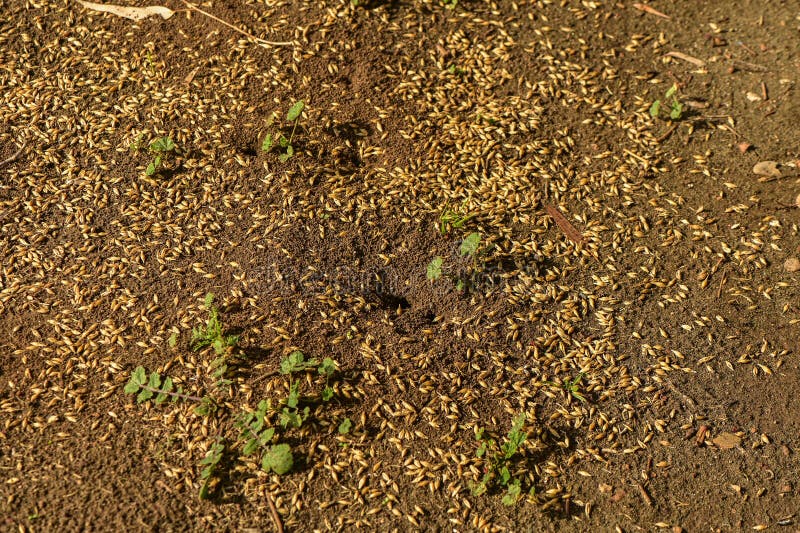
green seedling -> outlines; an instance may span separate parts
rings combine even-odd
[[[166,136],[157,139],[150,144],[149,150],[154,156],[153,160],[148,165],[145,171],[146,176],[152,176],[162,167],[163,163],[170,154],[174,152],[175,148],[175,144],[171,138]]]
[[[209,312],[209,317],[205,325],[192,328],[191,346],[194,351],[198,351],[208,346],[212,347],[217,355],[221,355],[225,354],[229,347],[235,347],[240,339],[237,335],[224,336],[222,324],[219,319],[219,311],[217,307],[213,305],[214,297],[213,293],[208,293],[205,298],[205,306]],[[219,363],[213,366],[221,367]]]
[[[241,415],[236,425],[240,430],[240,439],[245,442],[241,452],[246,456],[250,455],[259,449],[267,445],[273,438],[275,434],[275,428],[267,427],[267,420],[268,414],[272,409],[270,400],[262,400],[258,405],[256,411]]]
[[[677,97],[678,88],[677,84],[673,84],[665,93],[663,100],[659,99],[656,100],[650,105],[649,112],[652,118],[659,118],[662,113],[662,104],[665,106],[669,106],[669,111],[668,115],[670,120],[676,121],[681,119],[683,115],[683,105]]]
[[[477,429],[476,439],[481,443],[476,451],[476,456],[485,460],[485,472],[480,482],[472,484],[471,488],[473,495],[478,496],[486,493],[492,484],[507,489],[502,501],[506,505],[514,505],[518,500],[521,493],[521,483],[519,479],[513,477],[511,471],[513,460],[519,452],[522,445],[526,440],[528,435],[523,429],[526,418],[525,413],[521,413],[512,420],[512,427],[501,446],[493,439],[486,436],[483,428]]]
[[[199,494],[200,499],[207,499],[213,491],[219,480],[215,475],[216,468],[222,458],[225,448],[224,443],[219,441],[211,446],[206,455],[198,464],[203,467],[200,474],[200,478],[202,482],[201,488]]]
[[[154,404],[160,404],[170,399],[174,402],[180,399],[198,402],[202,402],[203,398],[186,394],[184,394],[181,386],[175,387],[172,378],[168,377],[164,378],[157,372],[153,372],[148,376],[145,367],[139,366],[132,373],[128,382],[124,388],[125,394],[137,394],[137,403],[142,403],[154,398]]]
[[[193,411],[199,415],[207,415],[214,411],[216,404],[211,398],[185,394],[181,386],[175,387],[172,378],[168,377],[163,378],[159,373],[153,372],[148,375],[145,367],[139,366],[132,372],[129,380],[124,389],[125,394],[137,394],[137,403],[144,403],[152,399],[157,406],[168,400],[175,402],[179,400],[193,401],[199,404]]]
[[[463,227],[465,223],[476,215],[472,213],[463,213],[449,208],[446,204],[439,218],[439,228],[440,234],[444,235],[453,229],[459,229]]]
[[[433,282],[444,276],[450,278],[454,284],[457,290],[462,291],[468,287],[468,281],[454,274],[448,272],[444,265],[444,259],[440,256],[435,256],[427,266],[426,271],[426,275],[427,279]],[[471,268],[473,272],[478,270],[477,257],[483,252],[479,252],[481,238],[480,233],[474,232],[468,235],[461,243],[459,247],[459,252],[462,257],[468,257],[472,258],[472,263]]]
[[[295,149],[292,143],[297,126],[303,110],[305,106],[304,102],[301,100],[294,103],[287,113],[286,118],[287,122],[293,123],[291,131],[288,138],[282,133],[278,133],[275,137],[272,133],[267,134],[261,146],[263,152],[268,152],[276,146],[285,151],[279,155],[280,162],[285,162],[295,154]],[[269,118],[268,126],[272,125],[275,116],[274,114]]]
[[[328,383],[336,368],[335,362],[329,358],[324,358],[321,364],[315,359],[305,360],[304,354],[297,349],[280,362],[280,373],[289,376],[289,394],[285,402],[285,406],[279,414],[279,422],[283,428],[292,427],[299,428],[308,417],[310,410],[308,406],[299,411],[300,395],[299,390],[300,380],[292,380],[292,374],[316,368],[319,374],[326,377],[326,385],[321,394],[321,399],[328,402],[333,396],[334,392]]]
[[[579,386],[585,374],[581,372],[574,378],[572,380],[564,379],[561,384],[549,381],[545,381],[544,383],[559,387],[569,394],[569,395],[582,402],[586,402],[586,398],[580,391]]]

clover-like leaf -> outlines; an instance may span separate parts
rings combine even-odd
[[[273,144],[273,139],[272,134],[267,134],[265,138],[262,143],[261,147],[262,151],[267,152],[272,148]]]
[[[346,417],[340,424],[338,427],[338,432],[343,435],[349,433],[351,429],[352,425],[352,421],[348,418]]]
[[[272,446],[264,455],[262,462],[262,468],[267,472],[272,471],[279,475],[282,475],[290,471],[293,465],[293,457],[290,446],[284,443]]]
[[[468,235],[462,242],[459,249],[462,256],[473,255],[477,251],[480,241],[480,233],[474,232]]]
[[[661,100],[655,100],[651,105],[649,109],[649,113],[652,118],[658,118],[660,111]]]
[[[428,265],[426,275],[428,280],[434,281],[440,278],[442,274],[442,266],[443,260],[441,256],[436,256]]]

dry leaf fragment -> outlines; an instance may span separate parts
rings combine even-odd
[[[774,161],[761,161],[756,164],[753,168],[753,173],[758,175],[776,178],[781,176],[781,172],[778,168],[778,163]]]
[[[576,244],[583,244],[584,240],[581,234],[561,213],[557,208],[548,204],[544,204],[544,209],[555,221],[561,230],[565,233],[568,238]]]
[[[135,7],[131,7],[108,4],[102,4],[80,0],[77,0],[82,6],[88,9],[101,12],[105,12],[132,20],[137,21],[156,15],[160,16],[165,20],[174,15],[174,11],[162,6]]]
[[[740,444],[742,439],[736,435],[728,432],[723,432],[711,441],[721,449],[730,449],[734,448]]]

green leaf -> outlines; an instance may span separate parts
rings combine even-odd
[[[137,399],[137,403],[142,403],[148,400],[153,397],[154,393],[151,391],[146,389],[142,389],[140,393],[138,394]]]
[[[476,232],[472,232],[462,242],[460,246],[460,253],[462,256],[473,255],[477,251],[480,241],[480,234]]]
[[[302,426],[303,418],[295,411],[291,410],[288,408],[284,408],[280,414],[279,419],[280,424],[283,428],[292,427],[298,428]]]
[[[162,163],[162,156],[160,155],[158,155],[154,158],[153,163],[155,169],[156,167],[156,169],[160,167]]]
[[[318,369],[319,374],[324,375],[328,377],[332,376],[336,369],[336,364],[331,358],[325,357],[322,362]]]
[[[262,143],[261,147],[262,151],[267,152],[271,149],[273,145],[273,141],[272,134],[267,134],[265,138]]]
[[[352,421],[348,418],[347,417],[339,424],[338,429],[339,434],[340,434],[344,435],[349,433],[352,427]]]
[[[300,116],[305,106],[304,101],[300,100],[295,103],[289,110],[287,114],[287,121],[291,122],[297,120]]]
[[[124,388],[124,393],[127,394],[134,394],[138,392],[140,387],[139,383],[135,382],[133,378],[131,378],[131,379],[126,385]]]
[[[274,428],[268,428],[261,434],[260,441],[262,445],[267,443],[274,438],[275,430]]]
[[[280,362],[280,372],[283,374],[288,374],[305,369],[304,355],[301,351],[295,350]]]
[[[286,153],[287,159],[293,156],[295,152],[293,147],[290,143],[286,148]]]
[[[321,394],[321,397],[323,401],[328,401],[333,398],[334,394],[334,390],[330,387],[326,386],[323,390]]]
[[[666,91],[665,96],[665,100],[667,100],[671,97],[676,93],[678,89],[677,84],[674,84]]]
[[[162,153],[172,151],[175,147],[174,143],[170,137],[165,136],[157,139],[150,145],[149,149],[153,152],[160,152]]]
[[[151,162],[147,167],[145,171],[146,176],[151,176],[155,174],[156,168],[154,162]]]
[[[280,162],[286,162],[291,156],[287,154],[282,154],[278,156]]]
[[[174,332],[173,332],[171,336],[169,337],[167,342],[169,347],[171,348],[175,348],[177,344],[178,338],[178,334]]]
[[[246,456],[250,455],[256,451],[259,447],[260,444],[257,438],[251,438],[245,445],[242,450],[242,454]]]
[[[213,303],[215,298],[215,294],[208,292],[210,293],[207,293],[204,299],[204,305],[207,309],[211,309],[211,307]]]
[[[290,145],[290,141],[285,136],[281,135],[279,139],[279,144],[282,148],[286,148]]]
[[[149,377],[148,386],[152,388],[159,388],[161,385],[161,376],[156,372],[152,372]]]
[[[682,117],[683,108],[682,104],[678,102],[673,102],[670,113],[670,118],[673,120],[678,120]]]
[[[284,443],[271,446],[268,452],[264,456],[262,460],[262,468],[267,472],[272,471],[279,475],[282,475],[290,471],[293,465],[293,457],[290,446]]]
[[[507,491],[506,495],[502,499],[502,503],[507,506],[511,506],[515,504],[518,500],[521,493],[521,488],[519,479],[514,479],[507,487]]]
[[[655,100],[652,104],[649,109],[649,113],[652,118],[658,118],[660,111],[661,100]]]
[[[506,486],[510,480],[511,478],[511,474],[507,466],[503,466],[499,471],[499,473],[500,477],[499,482],[502,486]]]
[[[426,275],[428,280],[434,281],[440,278],[442,274],[442,266],[443,260],[441,256],[437,256],[427,265],[427,271]]]
[[[169,395],[165,394],[163,392],[158,394],[154,400],[155,404],[160,404],[167,400],[169,397]]]

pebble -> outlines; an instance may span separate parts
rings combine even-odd
[[[789,257],[784,263],[784,269],[788,272],[795,272],[800,270],[800,259],[793,257]]]

